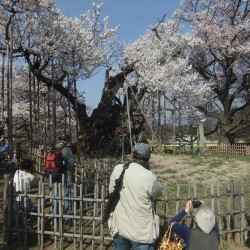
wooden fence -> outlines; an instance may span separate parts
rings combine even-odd
[[[245,156],[250,156],[250,145],[248,144],[240,144],[241,143],[237,144],[227,145],[209,146],[208,148],[211,153],[222,153],[228,155]]]
[[[13,236],[18,238],[18,245],[24,245],[25,248],[30,245],[29,239],[31,239],[30,234],[37,235],[37,244],[43,249],[53,240],[54,246],[63,249],[63,244],[69,242],[74,245],[74,249],[83,249],[83,244],[90,244],[92,249],[97,249],[96,245],[100,245],[100,249],[104,249],[104,245],[113,241],[109,234],[108,229],[100,226],[105,198],[107,195],[108,178],[107,174],[111,172],[113,168],[112,163],[103,162],[102,161],[85,161],[84,168],[77,167],[75,176],[76,182],[68,186],[64,182],[60,183],[52,183],[52,180],[46,178],[41,175],[37,175],[38,184],[36,188],[26,191],[22,194],[16,194],[12,179],[10,175],[4,175],[5,182],[4,189],[6,205],[4,209],[6,213],[4,227],[4,237],[7,243],[11,242]],[[31,199],[35,209],[31,211],[20,209],[19,204],[16,199],[17,195],[21,196],[25,205]],[[70,205],[70,213],[63,214],[63,204],[68,201]],[[69,188],[70,192],[68,196],[64,195],[64,188]],[[57,209],[53,209],[52,206],[57,206]],[[46,240],[49,235],[50,240]]]
[[[4,190],[4,209],[5,213],[4,230],[4,237],[7,242],[12,241],[13,237],[17,239],[18,245],[22,245],[26,248],[32,243],[30,235],[37,235],[35,244],[39,245],[40,249],[44,249],[49,243],[60,249],[64,249],[71,244],[73,249],[112,249],[112,240],[107,227],[101,224],[101,220],[108,193],[109,176],[116,162],[93,160],[92,161],[81,159],[80,163],[75,166],[74,184],[69,186],[71,191],[69,196],[64,196],[64,189],[66,185],[64,183],[52,184],[51,180],[47,180],[43,175],[38,175],[38,183],[37,188],[23,194],[24,202],[31,198],[36,207],[36,211],[20,211],[17,204],[15,191],[13,187],[11,175],[5,175]],[[250,191],[249,189],[244,190],[244,182],[235,180],[227,183],[212,183],[208,185],[202,185],[198,183],[188,184],[178,184],[165,186],[165,193],[163,199],[156,202],[156,209],[157,213],[168,220],[174,216],[179,211],[184,208],[186,200],[196,198],[204,200],[215,212],[221,239],[221,247],[229,244],[232,239],[239,245],[244,245],[249,231]],[[36,149],[31,152],[17,151],[16,158],[17,165],[25,158],[35,159],[38,173],[43,173],[44,169],[45,152]],[[71,214],[63,214],[63,205],[65,201],[69,201],[71,205]],[[190,226],[192,223],[193,214],[189,214],[183,222]],[[58,207],[57,214],[54,214],[52,208],[53,200]],[[238,152],[247,152],[246,146],[236,148]],[[233,150],[228,150],[223,152],[236,152]],[[215,151],[218,152],[218,146]]]
[[[185,143],[176,143],[176,145],[162,145],[160,146],[156,145],[152,146],[153,152],[158,153],[164,154],[184,155],[188,155],[197,154],[199,151],[199,147],[196,145],[191,146],[191,144]],[[228,155],[243,156],[250,156],[250,144],[238,143],[237,144],[227,145],[217,145],[217,144],[212,146],[208,144],[206,147],[210,153],[220,153]]]
[[[102,225],[101,220],[106,202],[108,177],[114,164],[100,161],[90,161],[85,165],[78,168],[76,182],[69,186],[71,191],[69,196],[64,196],[64,189],[66,186],[64,183],[52,184],[51,180],[38,176],[38,184],[36,189],[26,191],[21,195],[24,199],[24,203],[31,199],[37,210],[29,211],[26,209],[21,211],[16,201],[16,195],[10,175],[5,175],[5,189],[4,187],[5,207],[4,239],[9,243],[12,242],[15,237],[19,246],[23,245],[26,250],[32,244],[40,245],[40,249],[44,249],[48,244],[54,244],[54,247],[61,249],[78,249],[112,249],[112,238],[106,225]],[[221,240],[221,248],[228,244],[233,239],[237,245],[244,245],[247,238],[247,234],[250,229],[248,225],[250,206],[249,190],[244,188],[244,182],[235,180],[226,184],[218,183],[213,183],[202,185],[198,183],[167,185],[164,187],[165,191],[164,196],[155,203],[157,213],[168,220],[185,207],[186,200],[196,198],[204,200],[212,209],[215,212]],[[66,215],[63,211],[63,204],[68,201],[72,211]],[[184,222],[188,225],[192,225],[192,219],[194,214],[189,213]],[[58,210],[53,213],[52,204],[58,205]],[[32,240],[36,234],[36,241]]]
[[[250,189],[244,189],[244,184],[242,180],[232,180],[225,183],[219,183],[221,182],[206,184],[200,184],[196,183],[190,184],[177,184],[173,186],[165,187],[164,199],[157,202],[157,214],[164,214],[169,219],[171,218],[181,210],[184,209],[185,205],[187,199],[199,199],[204,201],[215,213],[220,235],[220,240],[221,250],[228,246],[231,242],[233,240],[235,244],[243,246],[248,238],[248,233],[250,230],[249,222],[250,204]],[[193,224],[193,220],[192,219],[194,214],[190,213],[184,220],[184,223],[189,226]],[[172,190],[171,192],[167,190]]]

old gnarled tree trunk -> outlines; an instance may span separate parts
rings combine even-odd
[[[80,126],[80,150],[84,153],[93,153],[115,155],[121,154],[123,142],[125,148],[125,152],[130,153],[130,137],[128,121],[127,106],[126,98],[124,95],[124,100],[121,100],[116,97],[119,89],[123,87],[125,79],[125,75],[133,71],[132,64],[123,69],[122,73],[110,78],[108,70],[106,73],[105,85],[104,86],[102,96],[99,104],[90,117],[85,116],[79,116]],[[133,139],[137,140],[146,128],[145,127],[145,121],[143,116],[137,103],[139,101],[144,97],[144,90],[139,90],[135,87],[132,88],[136,96],[137,102],[131,92],[130,87],[128,90],[128,95],[131,125],[131,132]]]
[[[84,153],[93,153],[114,155],[121,155],[123,142],[124,146],[125,152],[130,153],[130,137],[128,121],[127,107],[126,96],[124,96],[124,100],[121,100],[116,97],[119,89],[123,87],[126,75],[133,71],[132,64],[123,69],[122,73],[110,78],[108,70],[106,73],[106,77],[102,95],[100,102],[97,108],[93,110],[92,114],[89,118],[85,115],[81,117],[79,113],[80,131],[80,150]],[[130,112],[131,128],[131,133],[136,142],[145,129],[145,121],[138,105],[129,88],[128,91],[129,108]],[[143,98],[144,94],[143,90],[138,91],[136,87],[132,88],[136,96],[137,101],[139,101]]]

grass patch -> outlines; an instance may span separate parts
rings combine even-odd
[[[219,168],[222,164],[223,166],[224,161],[221,159],[213,159],[212,157],[212,162],[209,162],[208,167],[208,169]]]
[[[234,156],[222,154],[215,154],[217,155],[207,156],[202,156],[194,155],[188,159],[188,163],[193,167],[200,166],[205,165],[203,166],[208,166],[209,169],[218,168],[226,163],[232,168],[237,168],[237,164],[236,161],[242,161],[250,164],[250,157],[242,156]]]
[[[167,169],[162,172],[160,173],[163,174],[173,174],[177,173],[177,171],[172,169]]]
[[[250,157],[248,156],[241,156],[231,155],[227,155],[220,153],[215,153],[217,154],[213,154],[210,158],[215,158],[220,159],[222,160],[231,162],[236,161],[242,161],[250,164]]]

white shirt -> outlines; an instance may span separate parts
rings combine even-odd
[[[24,192],[26,186],[26,189],[27,191],[30,190],[30,189],[35,182],[35,176],[25,171],[21,170],[17,170],[15,173],[13,183],[16,190],[16,192]]]

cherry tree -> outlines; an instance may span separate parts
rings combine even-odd
[[[80,129],[80,150],[87,153],[101,151],[111,153],[121,149],[121,138],[125,139],[125,144],[129,145],[128,116],[129,111],[133,137],[136,142],[146,128],[145,119],[141,113],[138,103],[144,99],[146,95],[155,92],[164,92],[169,100],[177,100],[186,111],[193,112],[199,112],[218,121],[221,132],[221,143],[226,140],[232,142],[236,133],[246,126],[249,109],[248,100],[249,72],[249,1],[195,1],[187,0],[182,2],[183,9],[176,12],[178,20],[191,22],[192,34],[182,34],[180,23],[172,20],[165,22],[161,21],[136,41],[125,48],[123,56],[119,61],[119,67],[115,71],[111,68],[122,50],[116,40],[116,28],[108,29],[108,18],[100,19],[102,5],[93,4],[93,10],[83,14],[78,18],[64,17],[51,0],[35,1],[28,0],[6,1],[1,0],[0,7],[2,36],[0,38],[0,50],[7,50],[6,42],[13,38],[13,55],[24,58],[27,67],[38,80],[46,84],[49,91],[54,89],[67,98],[76,114]],[[89,78],[103,66],[107,67],[106,75],[101,99],[97,108],[93,110],[91,116],[87,112],[87,105],[78,95],[74,88],[76,80]],[[128,90],[126,95],[121,99],[118,94],[124,87]]]
[[[34,77],[46,84],[49,89],[54,89],[67,98],[76,114],[80,127],[80,132],[84,131],[81,137],[82,141],[86,140],[86,135],[92,134],[88,130],[94,129],[93,126],[98,113],[102,115],[102,111],[93,112],[94,118],[89,117],[87,113],[87,105],[79,97],[78,92],[71,86],[75,86],[75,82],[80,79],[85,79],[91,77],[100,67],[104,66],[109,67],[112,63],[120,49],[116,39],[115,33],[117,28],[112,29],[108,29],[108,18],[100,19],[100,14],[103,4],[97,5],[93,3],[93,10],[81,15],[79,18],[70,18],[66,17],[58,10],[53,2],[49,0],[39,1],[25,0],[27,1],[18,0],[20,1],[0,1],[1,26],[4,36],[1,37],[0,46],[2,51],[7,50],[6,40],[12,39],[13,43],[13,55],[24,58],[28,66]],[[101,105],[100,109],[105,110],[113,100],[114,96],[106,98],[110,91],[107,87],[103,92],[103,99],[105,99],[105,105]],[[82,144],[85,149],[88,143],[87,142]],[[108,112],[112,113],[112,109]]]
[[[217,1],[189,0],[183,0],[181,10],[176,11],[175,16],[178,21],[189,22],[192,29],[190,34],[181,35],[178,25],[174,21],[162,22],[131,45],[125,49],[125,60],[130,63],[135,62],[134,68],[138,78],[137,82],[140,86],[145,87],[150,91],[165,91],[171,101],[175,97],[188,112],[196,112],[218,122],[212,131],[220,131],[220,143],[234,143],[237,134],[248,127],[249,121],[249,60],[249,12],[250,8],[249,1],[221,0]]]
[[[203,97],[210,87],[210,83],[203,80],[193,69],[189,59],[189,53],[186,52],[198,46],[199,46],[200,40],[191,35],[181,35],[180,32],[181,26],[176,22],[172,20],[165,22],[160,22],[157,26],[152,29],[147,31],[142,37],[124,49],[124,60],[130,64],[134,63],[134,72],[136,75],[136,83],[139,87],[146,88],[148,92],[164,92],[167,96],[169,100],[175,99],[184,104],[185,107],[189,109],[194,103],[198,104],[201,97]],[[203,85],[200,84],[202,81]]]
[[[176,122],[174,114],[178,112],[179,125],[182,118],[187,124],[187,117],[200,117],[200,112],[194,107],[200,104],[200,101],[207,98],[210,88],[211,82],[204,80],[198,73],[194,71],[193,67],[190,61],[190,52],[200,45],[200,39],[190,34],[183,35],[181,32],[182,25],[174,20],[162,21],[149,30],[140,38],[129,46],[125,48],[124,59],[127,63],[134,63],[134,79],[130,79],[130,84],[135,84],[141,88],[145,88],[149,95],[153,96],[158,93],[164,97],[168,104],[164,108],[164,113],[167,110],[172,111],[172,121],[175,125]],[[161,115],[158,111],[157,117],[160,121]],[[159,121],[157,126],[163,126]],[[173,141],[175,134],[173,130]],[[158,103],[163,104],[159,99]],[[143,110],[151,109],[148,107]],[[168,137],[172,137],[170,134]]]
[[[100,14],[102,5],[93,4],[93,10],[81,15],[79,18],[70,18],[63,16],[53,3],[52,1],[47,0],[36,2],[30,0],[24,1],[0,1],[1,13],[3,18],[2,26],[5,36],[0,40],[1,50],[6,50],[6,37],[13,40],[13,54],[17,57],[24,58],[24,64],[34,77],[47,85],[49,92],[54,89],[67,98],[75,112],[80,129],[79,133],[80,149],[82,153],[102,152],[115,154],[122,150],[121,140],[124,138],[125,144],[125,149],[129,150],[127,137],[129,137],[126,109],[126,102],[129,101],[130,109],[130,114],[139,113],[139,109],[137,103],[143,96],[145,91],[134,86],[128,90],[127,99],[121,100],[117,96],[119,92],[123,87],[126,75],[134,71],[133,67],[134,63],[128,64],[124,66],[114,75],[111,74],[112,70],[110,67],[116,59],[116,55],[120,53],[120,46],[116,41],[116,28],[112,29],[107,29],[108,21],[108,17],[100,21]],[[102,65],[107,67],[104,86],[101,99],[97,108],[95,108],[90,116],[87,111],[87,105],[79,96],[74,87],[77,80],[91,77]],[[142,116],[135,115],[137,117],[131,116],[132,133],[136,136],[141,132],[145,122]],[[138,97],[133,99],[132,90]],[[14,63],[18,63],[16,59]]]
[[[2,9],[6,21],[3,26],[13,25],[14,54],[24,57],[29,68],[35,77],[46,84],[49,88],[53,88],[69,99],[79,121],[80,129],[81,152],[91,152],[101,150],[107,152],[121,151],[121,138],[125,139],[125,145],[128,145],[129,133],[133,134],[133,140],[136,142],[146,128],[145,120],[138,104],[149,92],[166,91],[170,98],[186,99],[185,106],[191,94],[195,95],[194,100],[200,100],[199,96],[207,89],[208,84],[202,85],[197,84],[204,80],[194,73],[185,52],[196,46],[199,41],[191,36],[182,36],[178,33],[180,28],[176,22],[171,21],[157,25],[154,29],[147,31],[144,36],[126,48],[124,54],[124,61],[118,71],[113,72],[108,69],[106,75],[102,96],[99,104],[90,117],[86,111],[86,104],[80,100],[66,83],[66,77],[73,85],[76,80],[91,77],[101,65],[111,65],[119,48],[115,39],[115,29],[107,29],[107,17],[99,23],[99,17],[102,5],[93,5],[93,12],[88,12],[75,19],[68,18],[62,15],[52,1],[41,1],[30,5],[28,1],[8,1]],[[122,101],[117,97],[118,91],[129,84],[127,95]],[[130,105],[131,125],[132,131],[128,131],[127,106]],[[2,38],[3,49],[6,42]],[[198,90],[193,94],[193,87]],[[12,16],[11,20],[7,18]]]
[[[237,133],[247,128],[249,123],[250,105],[249,93],[250,79],[250,20],[250,1],[242,0],[183,0],[181,4],[183,9],[177,11],[175,15],[178,19],[190,23],[192,29],[193,35],[200,39],[200,44],[190,51],[190,61],[194,70],[204,82],[210,82],[211,86],[210,90],[207,94],[208,99],[204,99],[197,107],[205,116],[215,119],[220,132],[220,143],[234,143]]]

